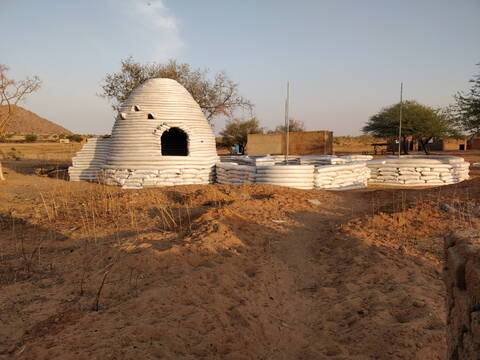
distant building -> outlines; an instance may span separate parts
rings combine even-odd
[[[480,139],[469,139],[465,137],[457,139],[451,138],[432,138],[428,144],[429,146],[429,151],[457,151],[476,150],[480,150]],[[421,152],[423,149],[421,142],[409,135],[406,142],[408,151],[417,151]],[[394,151],[398,151],[398,141],[395,139],[393,139],[389,142],[388,149],[389,152]],[[404,145],[402,142],[402,151],[404,151]]]

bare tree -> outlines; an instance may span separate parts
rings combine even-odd
[[[6,106],[6,111],[0,112],[0,137],[4,137],[7,124],[16,109],[16,105],[22,101],[30,94],[38,90],[41,85],[40,79],[36,76],[19,81],[9,78],[7,75],[9,68],[5,65],[0,64],[0,108]],[[3,174],[1,163],[0,164],[0,180],[5,180]]]
[[[224,116],[233,121],[235,112],[242,109],[251,112],[253,106],[251,102],[239,94],[238,85],[223,72],[216,73],[212,78],[208,77],[208,70],[192,69],[189,64],[180,63],[173,59],[165,63],[153,63],[141,64],[130,57],[121,61],[121,71],[106,75],[100,96],[105,97],[113,101],[113,110],[118,110],[121,103],[126,100],[133,90],[147,80],[153,78],[168,78],[176,80],[187,89],[198,104],[209,122],[217,116]]]

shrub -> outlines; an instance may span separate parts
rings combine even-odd
[[[28,134],[26,135],[25,136],[25,141],[30,142],[35,142],[37,139],[38,138],[37,135],[33,134]]]
[[[81,142],[83,140],[83,136],[76,134],[71,134],[73,135],[68,135],[66,138],[71,141],[77,142]]]

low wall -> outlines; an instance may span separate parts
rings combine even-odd
[[[366,163],[371,171],[369,182],[371,184],[376,184],[394,186],[433,186],[453,184],[463,181],[469,178],[468,172],[470,164],[460,157],[448,156],[405,156],[399,157],[390,156],[381,160],[373,160]]]
[[[269,166],[256,166],[256,173],[255,182],[258,183],[276,185],[308,190],[314,188],[314,171],[315,167],[312,165],[273,165]]]
[[[229,162],[227,163],[217,163],[216,168],[216,179],[217,183],[224,184],[250,184],[255,182],[255,176],[256,170],[255,166],[243,165],[236,164],[236,163]]]
[[[333,133],[330,131],[304,131],[302,132],[293,132],[289,134],[289,154],[296,155],[325,154],[333,154]],[[246,151],[248,155],[275,154],[285,154],[286,149],[285,142],[285,133],[274,133],[272,134],[248,134],[247,147]]]
[[[100,181],[107,185],[112,185],[121,186],[125,189],[140,189],[144,187],[171,186],[178,185],[201,184],[206,184],[213,183],[215,172],[214,168],[196,167],[192,165],[189,167],[184,167],[172,165],[166,165],[159,169],[112,169],[104,168],[99,175]]]
[[[312,189],[339,190],[346,190],[366,187],[370,172],[365,162],[353,162],[348,164],[338,165],[307,165],[291,164],[287,165],[283,164],[259,165],[264,161],[258,161],[256,166],[252,165],[242,165],[230,162],[217,164],[217,182],[223,184],[248,184],[252,183],[269,184],[289,187],[308,190]]]
[[[367,182],[370,176],[370,169],[367,167],[365,162],[354,162],[344,165],[336,165],[318,166],[315,168],[314,179],[314,183],[315,189],[336,190],[345,190],[363,188],[367,186]]]
[[[480,355],[480,236],[477,230],[468,232],[460,232],[447,236],[445,240],[445,258],[444,279],[447,291],[447,340],[448,348],[447,359],[451,360],[464,359],[479,359]]]

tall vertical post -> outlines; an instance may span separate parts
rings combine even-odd
[[[289,81],[287,81],[287,93],[285,103],[285,145],[286,143],[285,150],[285,163],[288,164],[289,146]]]
[[[403,82],[401,82],[400,96],[400,100],[399,119],[399,140],[398,157],[402,156],[401,155],[401,148],[402,130],[402,116],[403,98]]]

